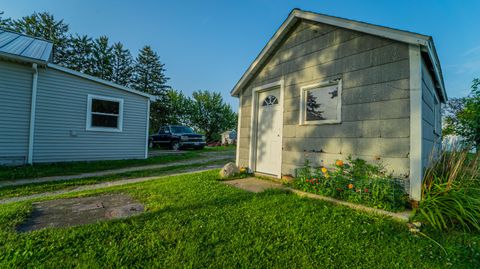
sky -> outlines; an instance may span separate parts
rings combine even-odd
[[[150,45],[157,51],[166,67],[170,86],[189,95],[196,90],[211,90],[221,92],[225,99],[236,109],[238,102],[236,98],[230,97],[229,93],[241,76],[285,19],[293,8],[301,9],[420,33],[433,36],[442,66],[448,97],[460,97],[469,94],[472,79],[480,76],[480,1],[475,0],[399,1],[318,0],[314,1],[245,0],[233,1],[185,0],[137,1],[47,0],[0,0],[0,10],[5,12],[4,17],[18,18],[36,12],[48,11],[69,24],[71,33],[86,34],[93,37],[104,35],[108,36],[112,42],[120,41],[136,55],[139,49],[145,45]]]

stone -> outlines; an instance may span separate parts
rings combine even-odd
[[[221,169],[220,174],[220,175],[222,178],[231,177],[239,173],[240,171],[238,167],[237,167],[235,163],[231,162],[229,162]]]

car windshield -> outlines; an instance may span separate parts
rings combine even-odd
[[[194,133],[192,129],[188,127],[182,126],[172,126],[171,128],[170,126],[172,133]]]

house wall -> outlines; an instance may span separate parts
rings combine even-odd
[[[147,115],[147,98],[75,76],[53,69],[39,69],[36,119],[33,158],[35,163],[46,162],[123,159],[144,158],[145,154]],[[124,99],[123,118],[123,132],[86,131],[87,94],[93,94]]]
[[[409,109],[409,54],[408,45],[390,40],[323,24],[302,21],[294,27],[278,49],[271,55],[269,60],[242,91],[240,123],[239,156],[239,165],[248,166],[250,138],[250,123],[253,88],[282,79],[285,81],[283,127],[283,153],[282,174],[293,174],[295,168],[303,165],[307,158],[314,165],[331,166],[336,159],[346,159],[349,155],[362,158],[370,161],[381,162],[393,173],[407,177],[409,172]],[[300,87],[340,77],[342,79],[343,88],[342,101],[342,124],[299,126]],[[310,151],[323,151],[315,153]]]
[[[427,68],[426,64],[422,59],[422,135],[422,158],[424,166],[428,167],[437,152],[438,153],[441,149],[441,117],[438,112],[435,116],[435,109],[440,112],[440,107],[441,105],[436,91],[434,85],[431,72]],[[436,125],[438,129],[434,129]]]
[[[5,164],[24,164],[27,158],[28,152],[28,144],[31,100],[32,82],[32,77],[33,73],[30,66],[0,60],[0,165]]]

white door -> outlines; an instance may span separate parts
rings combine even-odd
[[[279,176],[281,164],[282,144],[281,140],[282,132],[282,113],[280,101],[280,87],[266,91],[258,92],[257,115],[256,153],[256,171]]]

